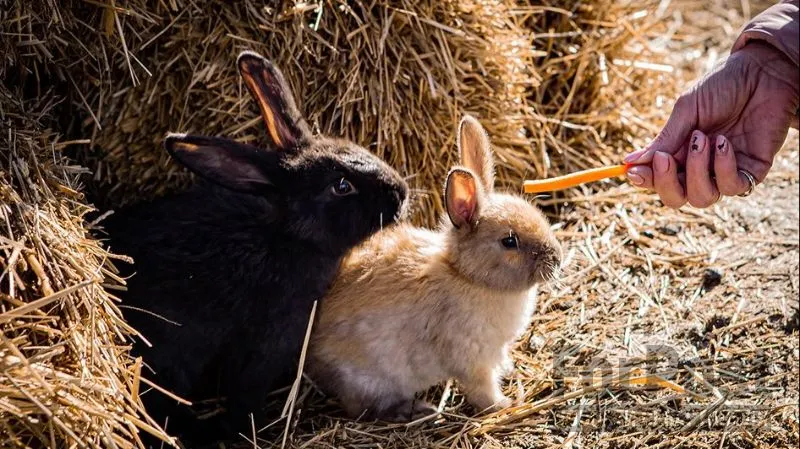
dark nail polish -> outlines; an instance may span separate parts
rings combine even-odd
[[[720,137],[719,139],[718,137],[717,152],[722,155],[726,153],[728,149],[727,141]]]
[[[706,145],[706,140],[701,139],[702,135],[697,131],[693,134],[690,148],[692,152],[699,152],[704,150]]]

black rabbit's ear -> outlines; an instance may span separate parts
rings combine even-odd
[[[311,133],[308,125],[300,113],[296,105],[291,91],[280,70],[268,60],[253,52],[245,51],[237,59],[237,67],[250,93],[258,103],[270,138],[275,147],[279,150],[285,150],[296,148],[302,141],[310,139]]]
[[[169,134],[165,140],[165,147],[171,156],[198,175],[212,182],[232,190],[247,193],[260,193],[273,184],[268,174],[271,170],[278,166],[277,161],[270,161],[275,155],[252,146],[240,143],[224,138],[175,134]]]

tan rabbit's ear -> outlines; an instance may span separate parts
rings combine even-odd
[[[297,108],[291,91],[280,70],[268,60],[254,52],[246,51],[237,56],[237,67],[251,95],[257,101],[270,138],[276,149],[285,150],[296,148],[302,142],[310,139],[312,135],[309,127]]]
[[[486,132],[480,123],[473,116],[466,115],[462,120],[459,127],[458,140],[458,146],[461,164],[478,174],[483,185],[487,192],[493,191],[494,185],[494,164],[488,137]]]
[[[445,206],[449,217],[453,225],[459,229],[465,226],[473,227],[477,224],[480,214],[480,210],[482,193],[482,189],[477,180],[475,175],[469,170],[460,168],[454,168],[448,175],[445,187]]]

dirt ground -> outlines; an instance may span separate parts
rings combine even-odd
[[[426,395],[444,411],[440,416],[407,425],[386,426],[342,420],[338,408],[306,382],[297,398],[293,422],[280,422],[259,434],[259,447],[281,447],[285,433],[287,447],[310,448],[354,447],[375,448],[428,447],[435,448],[640,448],[675,447],[708,448],[775,448],[798,447],[798,365],[800,346],[798,339],[799,231],[799,160],[797,133],[791,135],[767,181],[748,198],[727,199],[710,209],[665,210],[653,196],[624,185],[596,189],[599,193],[564,200],[542,199],[541,206],[550,212],[568,256],[560,281],[540,292],[538,310],[528,334],[521,340],[514,354],[516,368],[506,380],[506,393],[526,404],[493,416],[475,417],[453,384],[433,389]]]

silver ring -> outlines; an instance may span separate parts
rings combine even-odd
[[[745,170],[739,168],[738,172],[742,174],[747,178],[749,185],[748,189],[745,192],[738,195],[740,197],[746,197],[750,195],[754,190],[756,186],[756,181],[752,174]]]

